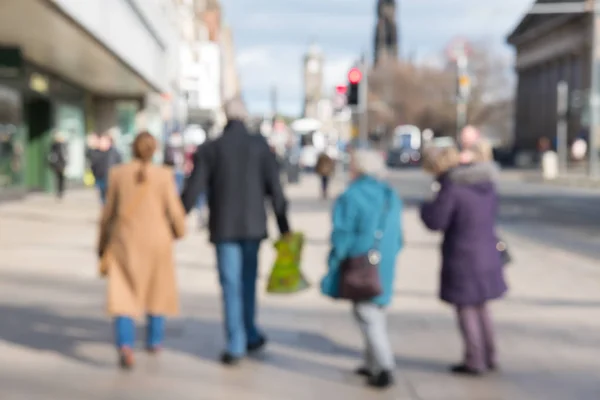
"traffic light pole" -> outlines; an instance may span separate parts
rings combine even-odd
[[[361,64],[362,80],[359,87],[359,119],[360,117],[359,131],[360,139],[366,142],[369,140],[368,128],[368,64],[367,59],[365,55],[363,55],[361,60]]]
[[[461,54],[457,59],[456,63],[457,67],[457,135],[457,141],[460,141],[460,136],[463,129],[467,123],[468,88],[463,86],[467,83],[462,81],[468,76],[468,60],[466,54]]]

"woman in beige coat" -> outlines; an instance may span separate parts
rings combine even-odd
[[[157,147],[156,139],[146,131],[137,136],[133,144],[134,161],[114,167],[110,170],[107,200],[100,222],[99,255],[106,260],[108,283],[108,311],[115,319],[116,340],[122,368],[131,368],[134,363],[133,350],[135,339],[135,319],[146,316],[148,325],[146,343],[148,352],[159,351],[163,339],[165,317],[178,314],[179,304],[173,253],[174,239],[182,237],[185,233],[185,212],[177,194],[177,189],[172,171],[165,167],[155,166],[150,163]]]

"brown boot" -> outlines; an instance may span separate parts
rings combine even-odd
[[[120,348],[119,352],[120,360],[120,365],[122,369],[128,370],[133,368],[135,364],[135,359],[133,350],[129,347],[124,347]]]

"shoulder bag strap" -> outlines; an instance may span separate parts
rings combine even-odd
[[[390,201],[391,195],[390,190],[386,188],[386,192],[384,206],[380,216],[379,224],[374,234],[375,240],[372,249],[375,250],[379,250],[379,246],[382,238],[385,231],[388,213],[390,206]]]

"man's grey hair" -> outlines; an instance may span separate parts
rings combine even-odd
[[[381,153],[375,150],[359,149],[354,149],[351,155],[351,161],[353,170],[360,175],[364,175],[379,179],[385,178],[387,174],[387,170],[385,161]]]
[[[248,119],[248,113],[245,105],[243,101],[240,97],[236,97],[229,100],[224,104],[224,109],[225,115],[228,121],[234,120],[238,120],[245,121]]]

